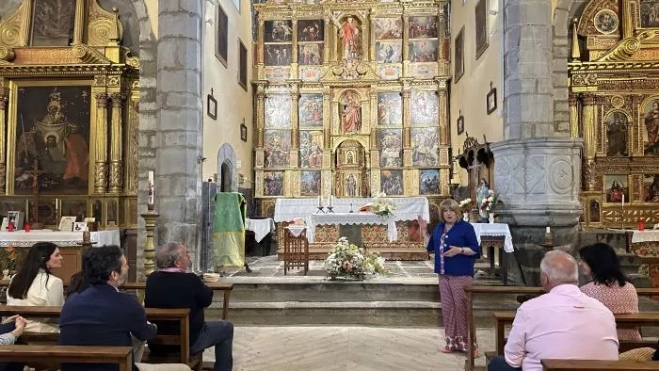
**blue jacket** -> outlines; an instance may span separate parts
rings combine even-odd
[[[440,274],[440,261],[442,253],[450,250],[450,246],[469,248],[477,253],[474,255],[468,256],[463,254],[459,254],[452,257],[444,257],[444,274],[448,275],[463,276],[474,276],[474,261],[480,258],[480,249],[473,226],[469,223],[462,220],[458,220],[447,234],[444,245],[440,247],[441,236],[444,230],[445,223],[438,224],[434,230],[427,245],[427,251],[435,254],[435,273]]]
[[[131,334],[138,339],[143,341],[154,338],[156,334],[156,326],[147,323],[145,310],[134,296],[118,292],[116,288],[107,284],[93,285],[79,293],[74,294],[67,299],[61,311],[59,344],[64,345],[123,346],[132,346]],[[75,365],[71,364],[61,364],[61,371],[77,370],[94,371],[101,370],[118,371],[118,365],[98,364]],[[133,365],[134,370],[138,369]]]

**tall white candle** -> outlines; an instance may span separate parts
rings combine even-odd
[[[623,193],[622,198],[622,205],[624,208],[625,200],[625,196]]]
[[[550,226],[546,227],[546,232],[547,234],[551,233],[550,227],[548,227]]]
[[[148,204],[154,205],[155,203],[155,190],[154,177],[154,173],[153,171],[149,171],[148,176]]]
[[[322,205],[321,206],[322,200],[322,196],[318,196],[317,203],[318,201],[318,205],[316,206],[321,207]]]
[[[333,205],[333,197],[331,194],[329,197],[329,207],[332,207]]]
[[[153,171],[149,171],[148,174],[148,180],[150,183],[154,183],[154,173]]]

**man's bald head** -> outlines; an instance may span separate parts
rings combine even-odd
[[[545,277],[545,282],[542,283],[546,291],[550,291],[554,287],[561,284],[578,284],[578,266],[576,260],[571,255],[559,250],[554,250],[546,253],[540,264],[541,275]]]

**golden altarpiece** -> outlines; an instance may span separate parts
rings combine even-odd
[[[450,145],[448,112],[449,46],[447,3],[438,1],[393,2],[359,1],[271,1],[255,5],[258,15],[258,38],[256,54],[256,130],[255,195],[262,215],[272,216],[277,197],[371,197],[383,192],[392,197],[425,195],[431,200],[431,211],[436,213],[438,201],[449,194]],[[327,242],[337,241],[333,233],[327,233]],[[418,247],[419,241],[409,243]]]
[[[643,218],[648,226],[659,222],[659,0],[591,0],[579,18],[574,20],[570,72],[570,120],[572,136],[584,138],[582,185],[583,222],[590,227],[636,227],[639,219]]]
[[[116,9],[104,9],[94,0],[73,0],[61,3],[56,16],[46,0],[25,0],[16,11],[0,20],[0,135],[3,139],[0,144],[0,216],[12,210],[26,212],[30,220],[50,228],[57,227],[61,216],[74,216],[80,219],[94,217],[100,228],[137,228],[137,136],[139,93],[138,86],[139,60],[121,45],[123,30]]]

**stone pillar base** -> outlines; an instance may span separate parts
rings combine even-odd
[[[507,140],[489,145],[495,159],[495,189],[499,194],[499,198],[503,203],[496,212],[501,222],[509,224],[514,243],[519,245],[524,243],[543,244],[545,239],[545,227],[551,227],[555,246],[573,245],[576,240],[577,226],[582,210],[579,200],[581,163],[580,156],[582,145],[581,139],[563,138],[534,138],[536,139]]]

